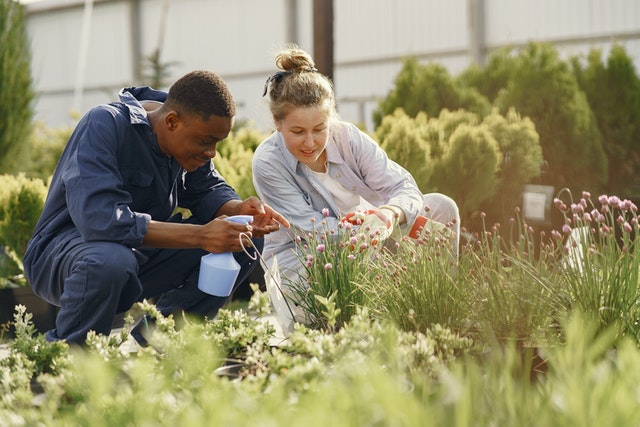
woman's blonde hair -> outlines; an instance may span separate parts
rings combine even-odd
[[[293,108],[317,106],[327,108],[330,117],[337,117],[333,86],[329,78],[318,71],[312,58],[307,52],[295,45],[289,45],[284,49],[278,52],[275,57],[276,66],[280,70],[268,78],[265,84],[265,93],[269,92],[270,108],[275,120],[282,120]]]

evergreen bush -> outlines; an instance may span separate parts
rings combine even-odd
[[[396,78],[394,88],[379,104],[378,108],[374,113],[374,123],[376,127],[381,124],[383,117],[392,113],[400,106],[409,116],[414,117],[420,112],[424,112],[431,117],[438,116],[442,109],[456,110],[465,109],[482,117],[490,112],[490,102],[474,88],[466,87],[456,83],[454,79],[442,65],[436,64],[421,65],[414,59],[409,59],[404,62],[403,67]]]
[[[535,125],[540,141],[544,158],[548,164],[548,171],[543,183],[555,186],[557,189],[567,187],[575,190],[588,189],[594,192],[602,191],[606,183],[608,165],[600,134],[593,113],[568,64],[559,58],[557,50],[551,45],[530,43],[520,54],[510,81],[505,90],[500,92],[495,103],[503,114],[513,107],[518,113],[531,119]]]
[[[24,5],[13,0],[0,0],[0,100],[0,163],[0,170],[7,171],[8,166],[15,163],[13,156],[15,150],[28,139],[31,129],[31,123],[33,116],[32,102],[35,96],[32,86],[31,67],[31,55],[26,30]]]
[[[251,126],[246,126],[235,131],[225,140],[217,145],[217,154],[213,161],[217,171],[224,177],[228,184],[232,186],[238,193],[243,198],[256,195],[252,179],[252,159],[254,150],[258,145],[266,136]]]
[[[581,89],[585,92],[590,106],[594,114],[603,139],[603,145],[608,157],[609,171],[607,190],[610,194],[629,195],[640,195],[640,179],[637,172],[640,167],[640,81],[632,60],[621,45],[614,45],[609,54],[607,61],[603,64],[601,51],[596,49],[591,50],[587,58],[587,63],[583,66],[578,57],[572,58],[573,69]]]
[[[58,128],[48,128],[42,123],[36,123],[33,131],[25,144],[22,144],[15,155],[12,164],[5,169],[5,173],[16,175],[22,173],[29,177],[39,178],[46,181],[52,176],[64,148],[73,130],[73,127],[65,126]]]
[[[31,236],[44,206],[47,190],[44,182],[37,178],[27,178],[24,174],[14,175],[0,175],[0,244],[6,248],[8,253],[13,254],[12,259],[19,264],[25,252],[27,243]]]

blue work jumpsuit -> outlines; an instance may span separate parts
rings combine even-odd
[[[95,107],[80,120],[65,148],[52,179],[43,211],[30,240],[23,260],[26,276],[38,296],[59,307],[55,328],[45,334],[47,339],[83,343],[89,330],[104,334],[110,333],[115,315],[128,310],[135,302],[145,298],[157,298],[156,305],[165,315],[180,310],[199,315],[214,316],[228,299],[207,295],[197,288],[200,259],[206,252],[200,249],[178,249],[142,248],[149,220],[199,223],[203,224],[213,219],[221,206],[229,200],[241,198],[214,169],[212,162],[188,174],[175,160],[162,153],[141,102],[145,100],[164,102],[168,94],[145,87],[124,88],[119,94],[120,102]],[[244,253],[234,254],[241,267],[235,287],[249,276],[256,263]],[[186,219],[174,213],[177,207],[189,209],[193,215]],[[263,239],[253,239],[255,247],[262,251]]]

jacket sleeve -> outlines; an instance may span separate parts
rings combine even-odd
[[[86,115],[77,126],[69,142],[71,146],[62,174],[69,214],[83,238],[88,241],[112,241],[131,247],[140,247],[147,230],[147,225],[151,218],[148,214],[134,212],[130,209],[131,197],[129,193],[123,190],[123,179],[118,169],[117,154],[117,142],[119,137],[116,122],[112,114],[105,108],[95,108]]]
[[[348,130],[351,149],[355,163],[362,180],[379,198],[383,204],[393,205],[401,208],[405,213],[408,223],[412,223],[422,208],[423,195],[418,187],[415,180],[407,170],[389,158],[385,151],[369,136],[352,125],[348,125]]]

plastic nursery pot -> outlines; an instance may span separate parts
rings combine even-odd
[[[4,288],[0,289],[0,325],[10,324],[14,321],[15,305],[25,305],[27,313],[31,313],[33,317],[31,320],[38,331],[43,333],[51,329],[55,328],[55,321],[57,313],[57,308],[34,294],[30,286],[22,287]],[[6,334],[9,338],[15,338],[14,328],[11,326]]]

